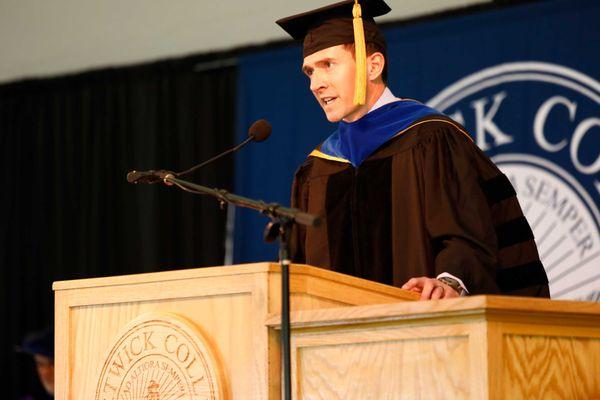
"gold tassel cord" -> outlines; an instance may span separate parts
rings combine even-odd
[[[364,105],[366,101],[366,77],[367,73],[366,68],[366,48],[363,23],[362,18],[362,12],[361,7],[357,0],[355,0],[355,3],[353,7],[353,25],[355,48],[356,69],[355,76],[355,89],[353,101],[355,105]]]

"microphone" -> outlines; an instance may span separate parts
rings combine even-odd
[[[257,142],[261,142],[265,140],[270,136],[272,129],[271,125],[266,119],[261,119],[254,122],[251,126],[248,131],[248,135],[253,141]]]
[[[162,181],[168,174],[174,175],[174,173],[170,171],[164,170],[159,170],[139,171],[133,170],[127,174],[126,178],[129,183],[136,183],[153,184]]]
[[[156,170],[140,171],[132,170],[127,175],[127,181],[130,183],[139,183],[152,184],[163,181],[167,175],[171,175],[174,177],[180,177],[188,174],[224,156],[240,149],[252,141],[257,142],[261,142],[265,140],[270,136],[272,129],[271,123],[264,119],[260,119],[253,123],[248,130],[248,138],[236,146],[184,171],[175,173],[175,172],[164,170]]]

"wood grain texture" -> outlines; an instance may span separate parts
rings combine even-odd
[[[70,312],[68,295],[65,293],[55,293],[55,385],[55,399],[66,399],[70,385],[71,362],[70,343],[72,343],[70,336],[73,333],[70,328]]]
[[[459,298],[424,301],[409,301],[384,304],[369,305],[358,307],[327,308],[316,310],[304,310],[293,313],[291,317],[293,326],[298,328],[303,327],[331,325],[341,325],[349,323],[375,321],[407,321],[411,320],[417,323],[423,323],[427,320],[440,322],[440,318],[449,319],[460,319],[469,318],[476,320],[483,318],[489,321],[510,322],[521,322],[528,325],[549,325],[563,326],[568,329],[573,326],[586,326],[592,328],[600,327],[600,303],[569,301],[561,301],[503,296],[468,296]],[[271,326],[276,327],[279,323],[279,318],[274,315],[266,322]]]
[[[213,277],[233,276],[240,277],[244,275],[265,272],[273,275],[275,279],[279,281],[280,267],[278,263],[253,263],[228,266],[210,267],[127,275],[53,282],[54,291],[62,290],[79,289],[97,287],[113,287],[121,285],[139,284],[155,282],[171,283],[193,279]],[[298,290],[305,293],[320,292],[327,295],[335,286],[353,288],[363,292],[368,292],[376,298],[394,298],[406,300],[416,300],[420,297],[413,292],[407,291],[394,287],[311,266],[298,264],[292,264],[289,269],[291,276],[295,278],[293,283]],[[291,292],[295,292],[291,281]],[[379,303],[372,300],[370,304]],[[365,304],[360,301],[356,304]]]
[[[600,309],[597,304],[574,302],[535,301],[523,305],[518,298],[494,299],[474,297],[470,299],[375,305],[330,309],[297,311],[293,313],[292,354],[298,399],[377,398],[391,399],[438,398],[449,399],[460,398],[483,399],[589,399],[600,398],[598,386],[600,381]],[[442,393],[436,383],[427,383],[420,374],[419,366],[411,366],[411,373],[404,372],[403,367],[410,364],[405,355],[417,350],[413,357],[426,366],[433,381],[440,379],[450,388]],[[441,362],[448,355],[444,370],[436,369],[436,362]],[[277,316],[267,321],[277,328]]]
[[[253,274],[261,272],[268,272],[274,269],[276,264],[268,263],[254,263],[231,266],[223,266],[199,268],[177,270],[116,276],[60,281],[53,282],[53,290],[59,291],[97,287],[112,287],[120,285],[140,284],[152,282],[161,282],[165,283],[169,282],[186,280],[198,278],[232,276],[241,276],[245,274]]]
[[[290,280],[292,291],[292,369],[297,399],[506,399],[567,398],[579,399],[599,397],[600,355],[600,304],[491,296],[477,296],[426,302],[400,301],[415,297],[402,290],[306,266],[292,266]],[[93,398],[100,369],[115,338],[135,318],[149,312],[172,312],[191,321],[208,343],[221,367],[231,399],[257,399],[278,398],[281,390],[279,325],[280,286],[279,265],[265,263],[230,267],[179,271],[56,283],[56,399],[76,400]]]
[[[266,382],[266,372],[259,356],[264,353],[266,358],[266,346],[257,347],[258,343],[253,342],[254,336],[235,334],[240,332],[253,331],[258,335],[261,329],[266,336],[267,332],[256,323],[255,319],[260,320],[260,316],[252,310],[251,293],[239,294],[157,302],[152,301],[120,304],[113,304],[109,306],[89,306],[77,307],[71,310],[71,326],[74,333],[70,351],[74,356],[71,361],[71,394],[73,399],[88,399],[96,389],[97,378],[113,339],[136,316],[149,312],[172,312],[185,316],[201,330],[218,358],[225,377],[238,376],[247,376],[255,382]],[[260,398],[259,384],[250,386],[239,380],[230,380],[227,385],[233,394],[245,393],[253,398]],[[225,308],[229,312],[222,312]]]
[[[504,366],[503,393],[508,398],[539,399],[585,399],[600,398],[600,338],[593,338],[519,335],[508,334],[503,337],[503,368]]]
[[[270,332],[264,322],[270,312],[278,311],[280,303],[280,284],[279,265],[263,263],[238,266],[176,271],[60,282],[54,284],[56,299],[56,399],[91,399],[95,390],[102,365],[114,339],[130,321],[147,312],[172,312],[192,322],[209,344],[221,366],[228,393],[235,399],[263,399],[280,391],[279,362],[279,339],[276,331]],[[291,310],[314,309],[326,307],[396,301],[408,296],[401,290],[350,277],[339,278],[340,274],[306,266],[292,266],[290,280],[293,288]],[[334,282],[332,290],[327,291],[327,282]]]
[[[312,298],[319,304],[329,302],[330,307],[340,306],[393,303],[418,300],[419,295],[413,292],[345,275],[335,272],[303,265],[290,265],[290,281],[291,309],[295,303],[301,299],[305,301]],[[279,313],[281,307],[280,296],[280,270],[278,265],[273,265],[269,273],[270,284],[269,309],[271,313]],[[311,307],[309,303],[305,302],[303,306],[299,308],[303,310],[324,308],[323,306]]]
[[[111,342],[121,329],[137,316],[149,312],[171,312],[184,316],[194,323],[212,345],[217,357],[222,361],[223,375],[227,377],[238,376],[246,379],[229,379],[227,385],[234,397],[242,393],[250,398],[263,398],[268,383],[266,365],[268,356],[267,331],[263,322],[266,311],[266,296],[260,290],[253,276],[249,275],[242,279],[234,276],[214,277],[193,281],[182,281],[172,286],[159,281],[140,284],[120,285],[112,288],[103,286],[85,288],[80,291],[69,291],[72,305],[69,309],[70,342],[66,345],[70,356],[68,360],[69,379],[65,386],[70,397],[57,397],[68,399],[89,399],[95,388],[99,371]],[[136,301],[127,301],[130,297]]]
[[[469,378],[470,392],[471,399],[491,399],[490,393],[492,393],[497,384],[497,380],[494,374],[499,373],[496,369],[497,365],[494,361],[494,355],[495,346],[501,342],[494,344],[494,338],[498,338],[489,322],[483,321],[467,323],[469,330],[469,359],[468,361],[471,373]]]
[[[302,337],[294,341],[297,385],[297,399],[308,399],[456,399],[471,398],[472,385],[468,379],[472,377],[469,350],[468,330],[458,326],[440,333],[440,329],[414,328],[408,331],[389,328],[373,330],[366,328],[314,337]]]

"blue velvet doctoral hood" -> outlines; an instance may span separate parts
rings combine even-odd
[[[413,100],[402,100],[389,103],[368,113],[356,121],[349,123],[340,120],[337,130],[322,143],[319,151],[327,155],[347,160],[356,168],[377,149],[400,132],[404,130],[420,118],[430,115],[442,115],[438,111]]]

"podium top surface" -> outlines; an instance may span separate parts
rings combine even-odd
[[[241,264],[240,265],[207,267],[184,269],[155,272],[124,275],[92,278],[58,281],[53,283],[53,291],[64,290],[123,285],[182,280],[188,279],[221,276],[250,274],[262,272],[279,271],[277,264],[265,262],[263,263]]]
[[[239,276],[263,273],[280,273],[280,267],[278,263],[263,262],[237,265],[196,268],[127,275],[83,279],[59,281],[53,282],[53,291],[60,291],[74,290],[142,284],[160,282],[173,282],[185,280],[215,277]],[[291,264],[290,269],[290,276],[303,275],[326,279],[350,286],[360,287],[406,300],[417,300],[420,295],[402,289],[316,267],[307,265]]]
[[[292,327],[304,327],[348,324],[405,320],[446,318],[461,317],[502,317],[503,315],[520,316],[525,322],[534,318],[579,319],[586,325],[600,327],[600,303],[565,300],[556,300],[508,296],[477,295],[450,299],[393,303],[387,304],[367,305],[348,308],[332,308],[317,310],[303,310],[293,312],[291,316]],[[269,326],[276,327],[280,325],[280,315],[272,315],[266,322]]]

